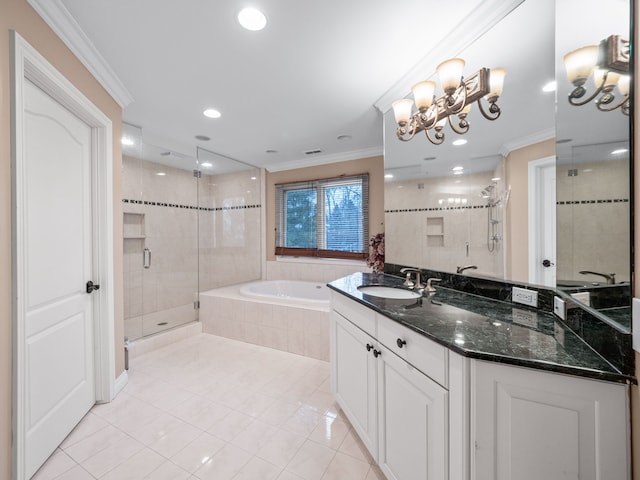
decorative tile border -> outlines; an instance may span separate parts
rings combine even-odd
[[[133,204],[154,206],[185,209],[204,211],[218,211],[239,210],[248,209],[261,208],[261,204],[249,205],[242,205],[212,208],[189,205],[185,205],[161,202],[137,200],[133,199],[122,199],[123,203]]]
[[[429,207],[422,208],[402,209],[394,209],[384,210],[384,213],[395,213],[418,212],[426,212],[424,211],[433,212],[442,211],[463,210],[484,209],[488,208],[488,205],[459,205],[457,206]]]
[[[590,204],[600,204],[623,203],[629,203],[629,199],[598,199],[594,200],[581,200],[563,201],[559,201],[555,203],[558,205],[567,205]]]

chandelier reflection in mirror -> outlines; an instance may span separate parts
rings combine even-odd
[[[443,144],[445,137],[443,129],[447,121],[454,132],[462,135],[469,131],[469,124],[467,117],[473,103],[477,102],[480,111],[487,120],[496,120],[500,115],[501,111],[497,101],[502,92],[505,74],[505,70],[501,68],[490,69],[482,68],[465,79],[462,75],[465,61],[459,58],[453,58],[442,63],[436,68],[444,94],[436,99],[435,95],[436,83],[427,79],[412,86],[413,100],[406,98],[395,101],[393,105],[395,119],[398,125],[397,134],[398,138],[403,141],[411,140],[417,133],[424,131],[429,141],[436,145]],[[481,104],[484,97],[488,103],[488,110]],[[418,110],[412,113],[414,102]]]
[[[594,100],[597,108],[602,111],[612,111],[620,108],[623,114],[629,115],[630,103],[629,93],[630,89],[629,60],[630,50],[629,41],[617,35],[611,35],[598,45],[586,46],[564,55],[564,63],[568,79],[575,87],[568,97],[569,103],[575,106],[582,106]],[[595,91],[584,99],[587,92],[585,84],[591,76],[593,79]],[[616,86],[621,98],[617,101],[614,91]]]

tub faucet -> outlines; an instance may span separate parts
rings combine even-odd
[[[401,273],[406,273],[406,277],[403,285],[410,288],[414,288],[418,290],[422,290],[426,287],[421,284],[421,273],[420,269],[407,267],[400,270]],[[415,282],[411,280],[411,273],[415,273]]]
[[[458,266],[456,269],[456,273],[458,274],[462,274],[465,270],[471,269],[475,269],[474,270],[478,268],[476,265],[469,265],[462,267]]]
[[[615,273],[609,273],[609,274],[590,271],[581,271],[578,273],[586,275],[589,274],[604,277],[606,280],[606,284],[610,285],[615,284]]]

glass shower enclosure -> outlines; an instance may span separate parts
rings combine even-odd
[[[131,341],[198,320],[199,292],[231,284],[258,279],[261,275],[261,214],[260,169],[199,148],[195,157],[186,156],[171,150],[143,142],[141,130],[125,124],[123,147],[123,232],[125,336]]]

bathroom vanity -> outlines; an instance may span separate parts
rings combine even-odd
[[[402,289],[402,280],[394,276],[361,273],[331,282],[331,385],[340,406],[388,480],[453,480],[626,479],[630,478],[628,383],[635,380],[612,365],[552,314],[440,287],[434,293],[415,298],[388,298],[363,293],[358,287],[373,284]]]

